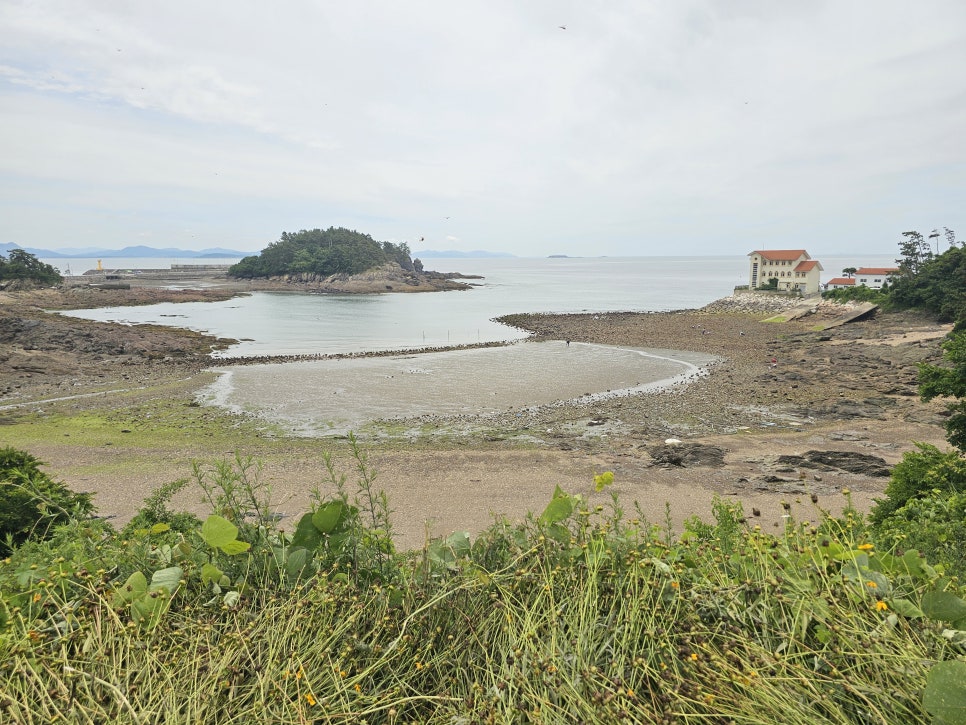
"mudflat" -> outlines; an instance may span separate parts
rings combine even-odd
[[[505,322],[531,331],[534,339],[684,351],[717,357],[706,375],[667,389],[596,400],[502,410],[482,415],[419,415],[407,421],[360,429],[357,440],[376,487],[389,495],[398,545],[416,548],[428,537],[462,529],[478,531],[498,517],[515,519],[543,509],[557,485],[607,507],[615,492],[628,515],[679,528],[689,516],[709,517],[714,497],[742,501],[750,525],[781,526],[786,519],[815,520],[820,509],[839,511],[847,499],[866,510],[886,486],[889,468],[919,441],[944,446],[943,403],[922,404],[917,395],[917,363],[940,360],[940,341],[950,329],[918,314],[878,314],[828,329],[846,310],[821,302],[802,316],[785,322],[765,322],[790,306],[786,299],[737,294],[697,310],[676,312],[513,316]],[[210,351],[229,343],[169,327],[112,325],[62,317],[50,310],[162,301],[223,299],[239,289],[218,286],[180,291],[133,286],[131,290],[55,289],[0,293],[0,444],[26,449],[46,463],[46,470],[77,490],[94,491],[99,512],[123,524],[156,486],[181,478],[211,477],[218,462],[252,459],[248,473],[270,488],[271,506],[289,522],[311,505],[314,490],[324,495],[334,490],[322,460],[326,452],[351,491],[360,474],[345,438],[297,438],[256,418],[197,404],[196,393],[212,381]],[[176,496],[172,505],[202,514],[211,510],[195,481]],[[616,483],[605,493],[593,492],[593,475],[613,470]]]

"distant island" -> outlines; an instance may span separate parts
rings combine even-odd
[[[54,259],[87,258],[230,258],[240,259],[249,256],[252,252],[217,247],[198,250],[188,250],[177,248],[158,248],[142,245],[125,247],[121,249],[89,248],[66,248],[55,250],[22,246],[15,243],[1,243],[0,248],[0,255],[7,255],[11,250],[21,249],[39,258]],[[412,257],[425,258],[513,258],[517,256],[509,253],[480,250],[463,251],[455,250],[435,250],[429,249],[412,252]]]
[[[376,241],[370,235],[343,228],[331,227],[325,230],[320,229],[304,230],[294,233],[283,232],[280,239],[270,244],[257,255],[246,256],[228,269],[228,277],[249,280],[258,286],[298,285],[306,291],[325,292],[366,293],[393,291],[409,292],[466,289],[470,286],[453,280],[465,275],[425,271],[421,259],[412,256],[408,244]]]
[[[21,246],[13,243],[0,244],[0,254],[7,255],[11,250],[21,249],[39,258],[55,259],[86,258],[156,258],[163,257],[186,258],[242,258],[249,253],[236,250],[220,248],[209,248],[201,250],[187,250],[175,248],[157,248],[139,245],[125,247],[121,249],[85,248],[64,249],[59,251]]]

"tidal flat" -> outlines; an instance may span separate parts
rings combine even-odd
[[[546,406],[561,406],[574,401],[588,402],[652,391],[697,378],[716,357],[707,354],[631,348],[559,340],[405,355],[213,368],[220,379],[200,392],[198,400],[239,413],[248,413],[299,436],[345,435],[380,422],[416,421],[427,416],[463,419],[515,410],[522,414]]]

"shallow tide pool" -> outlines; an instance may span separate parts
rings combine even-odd
[[[657,388],[696,376],[715,358],[695,353],[549,341],[518,343],[503,347],[451,351],[397,356],[313,361],[214,368],[221,375],[216,382],[199,393],[200,402],[254,415],[296,434],[308,436],[341,435],[377,420],[407,419],[425,415],[477,415],[541,406],[588,397],[615,395]]]

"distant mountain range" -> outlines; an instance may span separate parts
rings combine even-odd
[[[98,248],[66,248],[55,250],[25,247],[12,243],[2,243],[0,247],[0,254],[7,255],[11,249],[21,249],[39,258],[50,259],[91,258],[157,258],[161,257],[176,258],[241,258],[259,253],[220,248],[211,248],[200,250],[188,250],[173,248],[157,248],[145,246],[129,246],[119,250]],[[448,250],[423,250],[412,253],[412,256],[424,259],[435,258],[508,258],[516,256],[508,253],[479,250],[468,251]]]
[[[200,250],[186,250],[174,248],[156,248],[145,246],[131,246],[118,250],[98,248],[68,248],[57,251],[37,248],[25,247],[12,243],[2,243],[0,247],[0,254],[7,255],[11,249],[21,249],[39,258],[51,259],[56,258],[148,258],[152,257],[197,258],[241,258],[254,253],[221,248],[211,248]]]
[[[411,256],[414,258],[426,259],[427,258],[510,258],[516,256],[508,253],[479,250],[468,251],[446,250],[421,250],[412,252]]]

